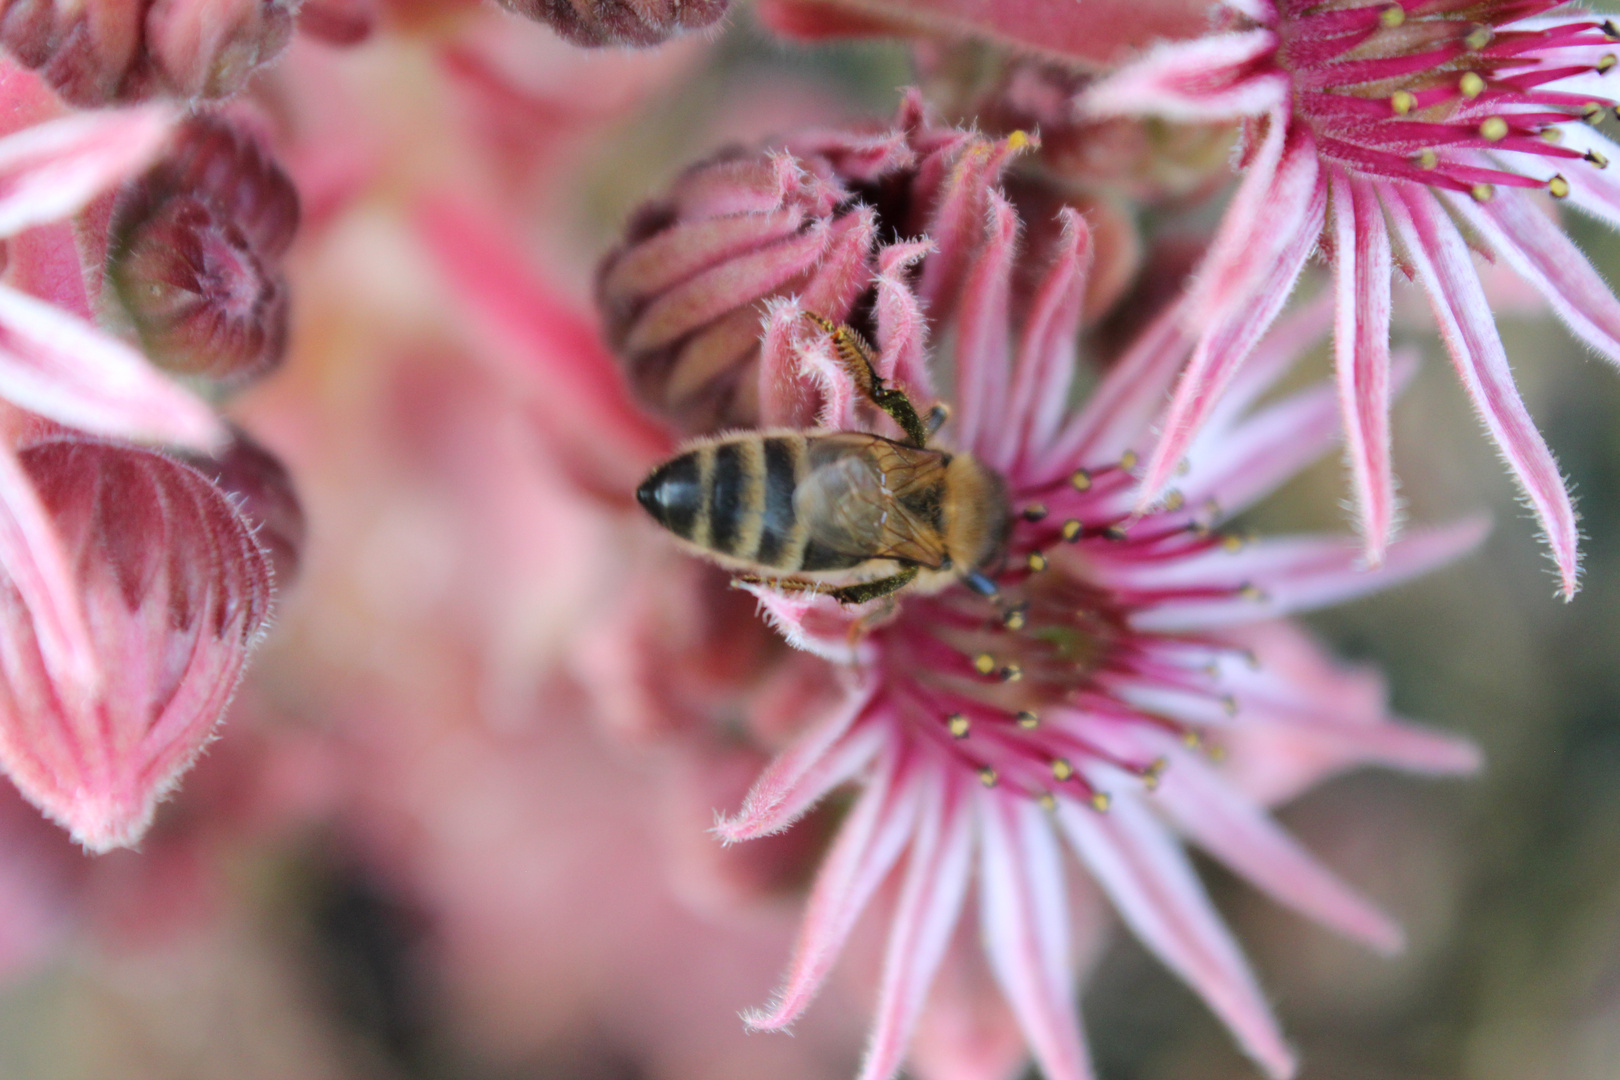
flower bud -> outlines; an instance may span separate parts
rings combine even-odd
[[[85,108],[158,96],[222,98],[239,91],[256,68],[278,55],[291,37],[294,6],[286,0],[89,0],[75,5],[49,0],[0,0],[0,43],[24,66],[38,70],[66,101]]]
[[[248,523],[222,491],[196,470],[161,454],[132,446],[76,437],[47,440],[22,449],[18,459],[36,487],[74,572],[100,671],[99,686],[87,693],[68,692],[51,681],[41,658],[32,617],[9,580],[0,580],[0,762],[25,796],[93,852],[136,843],[149,824],[155,807],[209,740],[240,679],[249,652],[267,626],[271,597],[271,568]]]
[[[269,557],[277,586],[283,587],[295,580],[300,566],[306,527],[304,513],[290,474],[280,460],[242,431],[233,427],[231,443],[217,456],[187,455],[184,460],[206,476],[231,500],[236,510],[253,527],[255,539]]]
[[[231,387],[265,374],[282,359],[287,341],[289,310],[288,291],[279,263],[296,230],[299,214],[297,193],[289,179],[253,139],[214,116],[193,118],[179,130],[171,155],[121,192],[114,213],[108,264],[110,281],[153,363],[172,372],[205,377]]]
[[[653,46],[679,34],[708,26],[719,20],[729,6],[729,0],[501,0],[502,5],[517,14],[549,25],[561,36],[574,45],[592,47],[612,45]]]
[[[804,309],[836,322],[852,318],[874,282],[874,248],[880,240],[928,233],[938,247],[928,258],[918,292],[930,317],[941,318],[953,303],[987,209],[983,194],[1013,153],[1031,141],[1022,134],[996,142],[930,121],[912,93],[889,130],[809,131],[782,140],[771,150],[727,152],[684,173],[665,197],[644,205],[631,220],[624,244],[605,259],[598,276],[598,298],[609,342],[620,355],[637,395],[653,410],[673,418],[689,433],[754,423],[759,417],[759,343],[766,300],[796,296]]]

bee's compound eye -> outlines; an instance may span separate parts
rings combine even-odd
[[[636,490],[636,499],[655,520],[678,535],[689,538],[703,504],[700,469],[697,454],[693,452],[676,457],[658,468]]]

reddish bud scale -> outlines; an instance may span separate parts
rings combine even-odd
[[[234,386],[262,375],[280,363],[286,347],[289,315],[288,289],[279,262],[295,233],[299,216],[297,193],[289,179],[253,140],[216,117],[196,117],[181,128],[170,156],[121,192],[114,212],[108,276],[152,360],[165,369]]]
[[[233,429],[233,439],[228,448],[214,457],[188,456],[185,461],[211,480],[232,503],[239,514],[253,527],[255,539],[269,557],[277,585],[284,586],[296,578],[300,565],[306,529],[305,516],[290,474],[281,461],[239,429]]]
[[[66,101],[86,108],[162,95],[186,98],[222,98],[240,91],[253,71],[279,54],[292,35],[295,4],[283,0],[95,0],[73,6],[49,0],[0,0],[0,42],[23,66],[37,70]]]
[[[678,35],[712,25],[724,15],[730,0],[501,0],[502,6],[529,19],[547,24],[569,43],[583,47],[620,46],[654,46]]]
[[[49,680],[36,643],[32,618],[8,582],[0,583],[0,761],[20,790],[93,852],[133,844],[145,830],[157,804],[211,736],[242,674],[248,653],[268,624],[272,582],[268,559],[255,541],[252,529],[221,491],[195,470],[160,454],[130,446],[77,438],[49,440],[23,449],[19,461],[38,490],[73,566],[103,679],[90,694],[73,693]]]

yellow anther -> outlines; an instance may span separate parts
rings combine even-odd
[[[1109,809],[1111,805],[1111,799],[1108,794],[1101,792],[1097,792],[1092,795],[1090,802],[1092,806],[1097,812],[1106,813]]]
[[[1021,680],[1023,676],[1023,671],[1021,665],[1014,663],[1010,663],[1001,669],[1000,678],[1006,682],[1016,682]]]
[[[1008,136],[1006,141],[1010,150],[1017,151],[1024,149],[1030,144],[1031,140],[1029,135],[1022,130],[1016,130]]]
[[[1140,459],[1134,450],[1128,450],[1121,456],[1120,463],[1120,468],[1127,472],[1135,469]]]
[[[1487,26],[1479,26],[1470,31],[1463,39],[1465,46],[1472,51],[1480,51],[1489,45],[1493,39],[1494,34],[1491,28]]]
[[[1090,489],[1092,485],[1092,477],[1088,470],[1082,468],[1076,470],[1071,476],[1070,480],[1073,488],[1079,491],[1085,491]]]
[[[1604,54],[1598,61],[1595,66],[1597,71],[1601,73],[1605,73],[1616,65],[1617,61],[1617,57],[1612,54]]]
[[[1476,202],[1483,203],[1489,202],[1494,197],[1495,191],[1494,186],[1486,183],[1476,183],[1470,190],[1470,195]]]
[[[1082,523],[1074,519],[1069,519],[1063,524],[1061,533],[1062,537],[1065,541],[1072,542],[1076,541],[1080,536],[1082,532]]]
[[[1396,115],[1405,115],[1411,112],[1417,103],[1415,96],[1409,90],[1398,90],[1390,98],[1391,108]]]
[[[1581,106],[1580,112],[1583,119],[1590,123],[1595,123],[1600,120],[1603,114],[1603,106],[1598,102],[1594,101],[1590,101]]]
[[[1251,583],[1244,583],[1239,590],[1239,595],[1246,600],[1256,602],[1267,600],[1267,594],[1259,587]]]
[[[1540,134],[1544,141],[1555,146],[1563,141],[1563,132],[1560,128],[1554,127],[1547,127],[1542,130]]]
[[[1027,710],[1022,710],[1017,713],[1017,722],[1020,727],[1026,730],[1035,730],[1039,725],[1039,716],[1035,712]]]
[[[980,653],[972,659],[975,670],[982,675],[988,676],[996,670],[997,665],[994,658],[988,653]]]
[[[1038,803],[1044,810],[1050,812],[1056,810],[1057,804],[1056,800],[1051,793],[1044,792],[1036,798]]]
[[[1015,608],[1008,611],[1003,617],[1002,621],[1005,628],[1016,631],[1023,629],[1027,622],[1026,612],[1021,608]]]
[[[1467,72],[1459,79],[1459,90],[1464,97],[1471,99],[1476,98],[1482,94],[1486,88],[1485,80],[1478,74],[1474,72]]]
[[[1054,778],[1061,782],[1071,779],[1074,774],[1074,770],[1070,762],[1062,758],[1053,759],[1051,767]]]
[[[1501,117],[1495,116],[1485,119],[1479,126],[1479,134],[1485,139],[1493,142],[1500,141],[1508,135],[1509,129],[1507,122]]]
[[[947,727],[949,732],[954,738],[961,739],[968,737],[970,729],[970,723],[967,717],[959,712],[947,717]]]
[[[1022,516],[1029,522],[1038,522],[1044,519],[1048,514],[1048,508],[1042,503],[1034,503],[1025,507],[1022,512]]]
[[[1548,190],[1552,197],[1560,199],[1565,198],[1570,194],[1570,186],[1566,178],[1559,174],[1551,178],[1548,182]]]
[[[1182,736],[1182,741],[1184,745],[1190,749],[1194,749],[1198,748],[1201,742],[1201,738],[1198,732],[1191,730],[1186,730]]]
[[[1609,163],[1607,157],[1601,153],[1595,150],[1590,150],[1585,153],[1585,159],[1599,169],[1605,169]]]
[[[1185,498],[1182,492],[1178,490],[1171,490],[1166,495],[1163,502],[1163,509],[1167,512],[1175,512],[1181,510],[1185,504]]]
[[[1439,163],[1439,157],[1436,151],[1432,149],[1425,149],[1418,154],[1415,160],[1419,167],[1425,170],[1431,170],[1437,167]]]
[[[1026,562],[1028,569],[1032,572],[1040,572],[1045,570],[1048,566],[1048,562],[1045,556],[1040,552],[1031,552],[1027,557]]]
[[[1235,533],[1225,535],[1222,539],[1221,544],[1224,550],[1230,553],[1236,553],[1242,550],[1245,544],[1244,538],[1240,535]]]
[[[1606,37],[1612,41],[1620,41],[1620,30],[1612,20],[1605,20],[1600,28]]]
[[[1237,699],[1231,693],[1223,696],[1221,703],[1223,711],[1229,717],[1238,715],[1239,707]]]
[[[1380,23],[1386,28],[1394,29],[1399,27],[1405,22],[1406,14],[1401,5],[1395,4],[1384,8],[1380,13]]]
[[[998,782],[998,775],[993,768],[987,766],[980,769],[979,774],[979,778],[984,787],[991,788],[995,787]]]
[[[1126,527],[1120,524],[1114,524],[1107,527],[1104,531],[1107,538],[1116,541],[1124,541],[1129,536]]]
[[[1227,753],[1225,746],[1218,744],[1210,744],[1206,750],[1207,756],[1213,761],[1218,763],[1225,760]]]

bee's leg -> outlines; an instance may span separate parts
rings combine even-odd
[[[766,585],[784,592],[795,593],[803,592],[820,593],[824,591],[821,583],[788,577],[781,578],[747,574],[738,574],[731,579],[731,586],[736,587],[747,585]]]
[[[897,388],[888,387],[877,372],[871,346],[852,328],[845,324],[836,324],[814,312],[805,312],[806,316],[830,335],[837,355],[862,394],[894,419],[907,436],[908,442],[919,448],[925,448],[930,431],[905,393]]]
[[[906,587],[918,576],[919,568],[915,566],[907,566],[895,574],[887,577],[857,584],[828,590],[826,594],[844,604],[860,604],[891,595]]]

